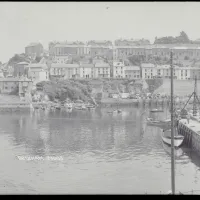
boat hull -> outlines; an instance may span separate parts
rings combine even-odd
[[[171,130],[169,130],[167,131],[165,133],[165,130],[162,134],[162,139],[164,143],[170,145],[171,147]],[[179,135],[175,135],[174,138],[174,147],[180,147],[182,144],[184,140],[184,136]]]
[[[184,139],[175,139],[174,137],[174,147],[180,147],[182,144]],[[166,144],[170,145],[171,147],[171,138],[162,137],[163,142]]]

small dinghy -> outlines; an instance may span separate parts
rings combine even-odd
[[[171,146],[171,129],[167,130],[163,130],[162,134],[162,138],[163,142]],[[180,147],[182,145],[184,138],[184,136],[178,135],[175,134],[174,137],[174,147]]]

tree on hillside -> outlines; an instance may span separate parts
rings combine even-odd
[[[8,61],[8,65],[12,65],[20,62],[30,62],[30,59],[24,54],[16,54]]]
[[[189,39],[189,38],[185,32],[183,31],[179,33],[181,34],[180,35],[176,37],[172,37],[172,36],[157,38],[156,36],[154,44],[185,44],[192,43]]]

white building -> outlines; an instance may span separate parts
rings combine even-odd
[[[179,71],[178,72],[178,74],[177,72],[178,76],[177,79],[182,80],[187,80],[191,78],[191,76],[190,71],[191,73],[191,68],[189,67],[178,67],[174,69]]]
[[[152,79],[156,77],[157,75],[157,69],[155,65],[150,63],[143,63],[142,65],[141,63],[142,75],[142,79]]]
[[[93,64],[83,64],[81,65],[80,66],[80,78],[87,78],[85,79],[91,78],[95,78],[95,69]]]
[[[187,80],[192,78],[191,75],[192,71],[190,70],[193,68],[189,67],[181,67],[174,65],[173,68],[173,73],[174,79],[183,80]],[[162,78],[170,78],[171,76],[171,66],[169,65],[158,65],[157,68],[157,77]]]
[[[99,63],[95,64],[95,78],[110,78],[110,65],[107,63]]]
[[[124,68],[124,72],[125,78],[134,79],[140,79],[140,67],[138,66],[125,66]]]
[[[77,64],[67,64],[66,68],[65,73],[64,79],[79,78],[80,78],[80,66]]]
[[[51,65],[50,74],[52,76],[60,78],[63,77],[66,79],[73,78],[78,78],[80,75],[80,71],[79,67],[80,68],[78,64],[64,64],[54,63]]]
[[[113,78],[124,78],[125,77],[124,70],[125,67],[124,62],[122,62],[114,61],[113,64]]]
[[[27,76],[32,80],[34,85],[39,82],[44,81],[48,81],[49,79],[49,77],[48,68],[46,64],[42,64],[39,63],[35,64],[31,64],[26,67]]]

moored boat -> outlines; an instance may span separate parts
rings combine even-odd
[[[161,138],[162,137],[163,142],[171,146],[171,138],[172,140],[171,135],[171,129],[167,130],[163,130],[162,134]],[[184,140],[184,136],[180,135],[174,135],[174,147],[180,147],[182,144]]]

